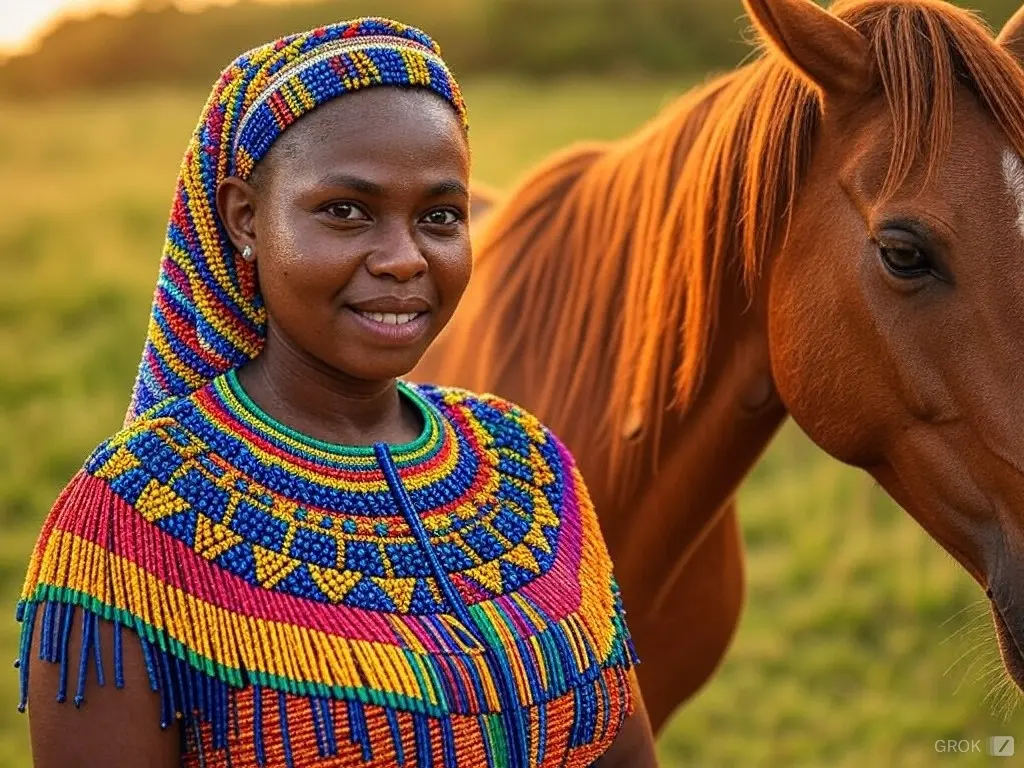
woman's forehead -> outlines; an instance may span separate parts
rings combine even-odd
[[[424,166],[468,170],[469,155],[466,138],[458,116],[444,100],[430,92],[420,89],[377,88],[335,99],[305,115],[286,130],[270,149],[267,158],[276,166],[287,167],[292,174],[321,175],[335,166],[368,168],[399,164],[412,171]]]

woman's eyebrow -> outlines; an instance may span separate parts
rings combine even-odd
[[[346,174],[329,174],[319,178],[318,182],[320,186],[345,187],[371,196],[382,197],[387,194],[384,187],[376,183],[360,177]],[[427,197],[439,197],[453,194],[469,198],[469,192],[465,184],[457,180],[452,179],[439,182],[429,187],[426,193]]]
[[[331,174],[320,177],[318,181],[320,185],[336,187],[345,187],[368,195],[380,197],[384,196],[386,192],[384,188],[378,184],[362,178],[345,174]]]
[[[469,192],[465,184],[456,180],[446,180],[431,186],[426,194],[430,197],[439,197],[453,194],[462,196],[469,197]]]

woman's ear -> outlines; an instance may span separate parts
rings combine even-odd
[[[238,253],[254,254],[256,247],[255,219],[257,192],[253,186],[237,177],[232,176],[224,179],[218,186],[216,193],[217,213]]]

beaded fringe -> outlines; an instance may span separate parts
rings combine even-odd
[[[107,686],[112,671],[114,687],[124,689],[123,634],[126,629],[140,641],[150,689],[160,696],[160,727],[166,729],[179,722],[185,744],[198,754],[200,766],[205,764],[204,745],[227,752],[227,764],[232,760],[228,746],[244,732],[239,713],[239,697],[250,694],[252,710],[244,731],[252,735],[251,752],[258,766],[268,766],[267,744],[277,738],[282,743],[285,766],[295,766],[295,753],[289,731],[287,693],[254,683],[248,692],[200,670],[142,637],[143,625],[126,626],[119,621],[113,621],[113,670],[105,670],[99,641],[101,615],[68,603],[20,602],[16,616],[23,625],[20,655],[15,665],[20,669],[20,712],[26,709],[31,658],[29,645],[37,620],[43,622],[39,636],[38,660],[59,665],[57,702],[67,701],[71,665],[77,666],[73,703],[76,708],[85,703],[86,684],[92,674],[98,687]],[[382,759],[381,750],[397,765],[435,766],[431,722],[436,719],[442,738],[440,768],[458,768],[451,718],[410,712],[414,735],[414,751],[406,754],[396,710],[385,708],[389,732],[370,734],[363,701],[310,696],[305,699],[314,733],[316,752],[324,760],[340,755],[342,738],[359,748],[364,762]],[[612,701],[629,700],[628,679],[624,667],[600,669],[591,681],[571,689],[573,718],[568,726],[568,747],[575,749],[600,741],[622,723],[611,719]],[[485,752],[483,765],[504,768],[543,764],[546,757],[545,737],[550,700],[536,705],[536,726],[518,746],[500,713],[476,715]],[[81,624],[82,645],[78,659],[73,659],[68,646],[75,621]],[[267,720],[272,720],[275,733],[267,733]]]
[[[142,529],[123,524],[135,514],[103,481],[82,472],[62,495],[44,527],[31,564],[16,617],[23,623],[19,658],[22,711],[27,703],[31,640],[36,621],[42,621],[38,659],[60,665],[57,701],[66,701],[69,664],[79,668],[73,704],[82,705],[92,665],[98,686],[107,684],[99,643],[99,619],[114,622],[114,686],[124,687],[122,630],[129,630],[140,638],[150,687],[161,696],[161,728],[180,720],[185,738],[208,727],[214,749],[227,749],[231,728],[237,733],[237,697],[250,686],[253,700],[252,732],[257,765],[266,765],[264,722],[273,707],[287,766],[293,759],[285,701],[287,695],[308,697],[318,753],[324,758],[338,754],[338,733],[361,745],[365,763],[380,749],[391,750],[401,766],[405,758],[396,721],[391,721],[390,736],[374,743],[365,726],[364,705],[411,713],[416,734],[415,765],[432,765],[430,720],[439,721],[444,743],[444,768],[455,768],[455,750],[450,717],[466,713],[478,717],[486,754],[480,757],[485,766],[521,766],[544,754],[547,704],[571,692],[575,700],[569,746],[584,745],[595,736],[595,711],[607,712],[609,668],[620,687],[636,657],[618,603],[611,626],[600,639],[579,615],[571,615],[528,637],[515,638],[511,648],[485,642],[437,616],[416,617],[447,652],[427,654],[392,645],[321,636],[300,626],[284,626],[278,635],[245,615],[220,610],[157,581],[147,581],[142,569],[111,550],[115,537],[136,534]],[[524,607],[507,596],[489,603],[488,610],[455,602],[456,612],[466,626],[492,638],[508,637],[508,628],[524,623]],[[188,570],[177,542],[167,536],[165,552],[151,552],[152,540],[123,542],[125,552],[144,552],[144,563]],[[69,659],[68,642],[75,620],[81,621],[82,650],[78,660]],[[520,708],[536,706],[540,729],[528,729]],[[231,594],[223,594],[219,604],[246,607]],[[609,631],[612,645],[604,659],[595,658],[593,648],[608,648]],[[408,503],[399,483],[394,489],[400,504]],[[280,622],[301,624],[300,617],[279,616]],[[545,613],[531,601],[528,608],[543,619]]]

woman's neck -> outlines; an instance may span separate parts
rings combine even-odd
[[[259,356],[238,370],[238,380],[248,396],[271,417],[302,434],[333,444],[363,446],[379,442],[402,444],[415,440],[422,432],[422,415],[400,396],[395,379],[368,381],[351,378],[301,354],[269,342]]]

